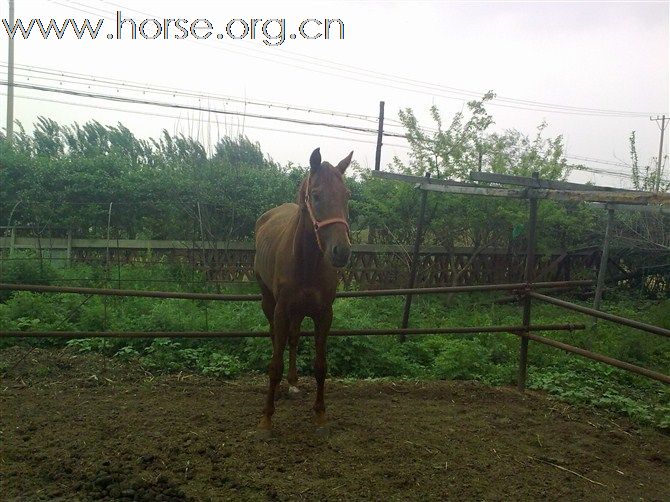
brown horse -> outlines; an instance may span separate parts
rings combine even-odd
[[[349,192],[344,184],[343,175],[351,160],[353,151],[335,167],[327,162],[322,162],[318,147],[310,156],[310,172],[300,185],[297,204],[287,203],[266,212],[258,219],[255,229],[256,250],[254,268],[262,293],[262,306],[270,325],[270,333],[273,344],[273,353],[269,368],[269,389],[259,428],[263,435],[269,435],[272,429],[271,419],[275,408],[275,392],[283,373],[283,355],[287,342],[289,343],[289,363],[288,380],[291,392],[298,392],[297,385],[296,355],[301,323],[306,316],[314,320],[316,356],[314,367],[317,390],[314,407],[316,424],[320,433],[327,433],[324,400],[324,384],[326,373],[326,338],[332,322],[332,304],[335,298],[338,278],[336,270],[347,263],[350,253],[348,214]]]

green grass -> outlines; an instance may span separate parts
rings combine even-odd
[[[125,331],[265,331],[268,325],[257,302],[226,302],[14,292],[0,299],[0,330]],[[395,337],[332,337],[328,343],[328,366],[331,377],[378,378],[469,379],[500,386],[513,383],[517,372],[519,339],[510,333],[412,336],[403,344]],[[543,345],[530,342],[528,387],[543,390],[562,400],[627,416],[639,422],[670,430],[670,392],[662,384]],[[62,346],[66,344],[81,351],[96,351],[122,359],[136,359],[152,371],[192,370],[228,379],[248,372],[264,372],[271,354],[270,339],[260,338],[196,340],[182,339],[84,339],[68,341],[43,338],[32,339],[2,338],[0,348],[12,345]],[[576,332],[538,332],[542,335],[665,373],[670,373],[670,340],[600,320],[596,327]],[[485,303],[492,295],[463,294],[448,302],[440,296],[414,298],[410,326],[422,327],[520,324],[520,306]],[[337,299],[334,308],[333,329],[394,328],[400,325],[403,297]],[[115,280],[108,284],[104,270],[79,265],[57,270],[47,266],[37,269],[36,262],[20,263],[5,262],[0,275],[2,282],[23,282],[116,287]],[[194,291],[216,290],[187,268],[166,264],[154,266],[121,266],[122,288]],[[602,306],[606,311],[670,328],[670,301],[654,301],[629,293],[609,296]],[[532,323],[592,323],[589,317],[540,302],[533,302]],[[298,366],[301,374],[310,374],[314,353],[312,340],[304,339],[299,347]],[[255,285],[239,285],[225,292],[256,292]],[[96,281],[77,284],[83,277],[93,277]],[[309,329],[312,321],[306,320],[302,329]],[[197,284],[184,284],[194,278]]]

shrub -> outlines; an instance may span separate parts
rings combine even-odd
[[[475,340],[462,340],[454,339],[449,342],[435,360],[433,373],[439,378],[450,379],[475,379],[480,377],[484,374],[489,363],[490,354],[488,349],[482,346]]]
[[[0,282],[15,284],[27,284],[50,285],[56,276],[56,272],[47,260],[40,260],[36,253],[31,251],[16,251],[9,258],[2,260],[0,268]],[[5,301],[11,296],[12,292],[4,290],[0,292],[0,301]]]

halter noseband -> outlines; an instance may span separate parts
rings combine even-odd
[[[347,240],[350,245],[349,232],[350,234],[350,228],[346,219],[342,218],[331,218],[320,221],[316,218],[311,202],[310,195],[309,196],[310,173],[307,178],[305,188],[305,196],[304,201],[314,228],[318,247],[321,252],[324,252],[319,235],[319,230],[327,226],[338,223],[342,224],[346,227],[347,233]]]

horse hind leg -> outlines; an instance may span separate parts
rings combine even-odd
[[[273,334],[273,354],[268,368],[269,386],[265,405],[261,419],[258,427],[264,436],[270,436],[272,429],[272,416],[275,410],[275,396],[276,390],[281,381],[283,372],[283,355],[288,337],[289,331],[289,321],[288,317],[283,309],[276,306],[274,312],[274,318],[272,330]]]
[[[276,304],[276,301],[270,289],[257,277],[259,284],[261,288],[262,302],[262,308],[265,315],[268,320],[270,329],[269,329],[270,337],[274,345],[274,316]]]

